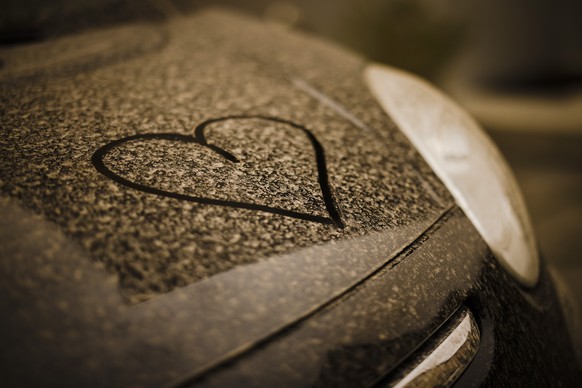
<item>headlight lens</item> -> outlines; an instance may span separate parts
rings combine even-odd
[[[365,71],[366,83],[383,108],[415,146],[446,186],[487,243],[496,257],[507,270],[525,286],[534,286],[539,276],[539,255],[533,231],[520,190],[506,162],[492,141],[469,115],[451,100],[426,82],[412,75],[386,66],[370,65]]]

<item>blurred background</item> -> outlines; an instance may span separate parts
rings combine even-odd
[[[10,0],[3,2],[0,24],[0,44],[5,46],[49,39],[83,30],[136,20],[159,22],[209,6],[223,6],[240,10],[279,28],[290,28],[308,32],[346,47],[369,59],[405,69],[427,78],[452,95],[474,115],[498,144],[513,168],[526,198],[544,257],[558,277],[562,278],[574,297],[573,309],[582,310],[582,129],[582,2],[571,0],[476,0],[469,2],[454,0],[431,1],[427,0],[285,0],[235,0],[99,0],[70,1]],[[582,333],[575,333],[582,344]]]

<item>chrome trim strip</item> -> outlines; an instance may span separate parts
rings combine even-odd
[[[480,341],[480,333],[473,314],[466,308],[458,316],[454,328],[446,334],[440,343],[425,356],[405,369],[395,381],[390,382],[389,386],[397,388],[412,386],[450,386],[458,379],[477,353]]]

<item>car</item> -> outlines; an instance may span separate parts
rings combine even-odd
[[[12,45],[1,50],[2,146],[0,176],[2,386],[142,387],[309,386],[574,386],[582,380],[558,293],[540,255],[521,194],[501,154],[470,115],[428,83],[403,71],[377,64],[310,35],[276,28],[225,9],[208,9],[160,23],[130,23],[72,34],[42,42]]]

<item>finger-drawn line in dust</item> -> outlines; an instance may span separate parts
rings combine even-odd
[[[128,136],[108,143],[97,150],[91,157],[91,162],[98,172],[118,183],[130,188],[155,195],[204,204],[224,206],[266,212],[288,217],[324,224],[333,225],[338,228],[343,228],[344,226],[335,202],[329,182],[325,156],[323,147],[314,135],[304,126],[288,120],[274,117],[255,115],[239,115],[206,120],[196,127],[194,136],[175,133],[147,133]],[[301,131],[309,140],[314,150],[318,173],[318,180],[327,212],[330,217],[325,217],[274,207],[252,203],[215,199],[188,195],[160,189],[135,182],[123,177],[110,169],[103,160],[112,149],[132,141],[141,140],[164,140],[177,141],[185,143],[194,143],[208,148],[233,163],[239,163],[238,158],[228,151],[208,142],[205,135],[205,128],[211,124],[231,120],[240,120],[243,119],[260,119],[288,125]]]

